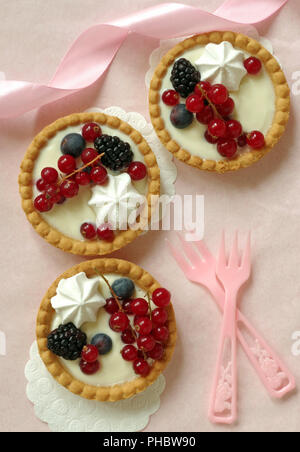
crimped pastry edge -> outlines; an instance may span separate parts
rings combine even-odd
[[[22,200],[22,207],[29,221],[39,235],[52,245],[72,254],[88,256],[105,255],[113,252],[125,246],[130,243],[142,233],[144,229],[120,231],[116,234],[114,241],[110,242],[106,242],[98,240],[90,241],[82,241],[70,238],[48,224],[34,207],[33,200],[33,171],[36,160],[48,140],[55,136],[57,132],[65,129],[70,126],[79,125],[90,121],[109,126],[113,129],[117,129],[126,134],[138,147],[144,158],[145,163],[148,169],[148,191],[147,195],[148,213],[148,222],[151,218],[151,201],[152,195],[160,195],[160,171],[155,156],[147,142],[140,133],[127,123],[117,117],[108,115],[104,113],[92,113],[75,113],[57,120],[43,129],[34,139],[27,150],[20,167],[19,181],[19,190]]]
[[[229,171],[235,171],[241,168],[248,167],[258,161],[270,151],[280,139],[284,131],[289,118],[290,106],[290,91],[287,83],[286,78],[277,61],[259,42],[243,34],[229,31],[212,31],[214,32],[196,35],[181,42],[171,49],[161,60],[155,71],[150,85],[149,96],[149,108],[151,120],[158,137],[164,146],[178,159],[190,165],[199,169],[213,172],[222,173]],[[165,128],[164,120],[160,117],[160,108],[159,104],[161,83],[170,65],[187,50],[199,45],[206,45],[210,43],[220,44],[223,41],[228,41],[235,47],[245,51],[259,58],[264,65],[272,81],[274,87],[276,99],[276,110],[274,115],[273,122],[266,136],[266,146],[260,150],[253,150],[239,155],[234,159],[222,161],[206,160],[192,154],[177,143]]]
[[[39,353],[47,369],[56,380],[60,384],[73,393],[90,400],[105,401],[113,402],[131,397],[144,390],[155,381],[165,368],[170,360],[173,354],[176,342],[177,333],[175,316],[172,304],[168,305],[169,323],[169,338],[166,345],[164,359],[160,361],[155,361],[150,373],[147,377],[138,377],[131,381],[116,385],[110,386],[92,386],[75,379],[62,365],[60,359],[47,348],[47,337],[51,330],[51,324],[53,316],[55,312],[51,305],[51,299],[55,294],[59,281],[63,278],[68,278],[80,272],[85,272],[88,277],[96,275],[94,268],[103,273],[116,273],[130,278],[140,287],[151,294],[157,288],[161,287],[157,281],[147,272],[135,264],[124,260],[109,258],[101,258],[83,262],[71,268],[58,277],[48,290],[45,295],[42,301],[38,312],[36,324],[36,334]]]

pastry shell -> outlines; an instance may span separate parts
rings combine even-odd
[[[63,278],[68,278],[80,272],[85,272],[88,278],[97,274],[94,269],[101,273],[114,273],[131,278],[135,284],[151,294],[161,285],[148,273],[138,266],[127,261],[123,260],[108,258],[103,258],[87,261],[73,267],[62,274],[49,288],[42,301],[37,315],[36,332],[37,342],[40,356],[48,370],[57,381],[59,383],[73,393],[90,400],[104,401],[108,401],[112,402],[131,397],[144,390],[155,381],[165,368],[172,357],[175,346],[177,334],[175,316],[172,304],[167,307],[168,313],[169,332],[170,332],[163,359],[159,361],[155,361],[149,374],[147,377],[138,377],[131,381],[111,386],[92,386],[75,379],[63,366],[58,356],[52,353],[47,347],[47,337],[51,330],[52,319],[55,312],[51,305],[51,299],[55,294],[59,281]]]
[[[149,96],[149,109],[152,123],[160,140],[167,149],[178,159],[194,167],[204,170],[220,173],[224,173],[228,171],[233,171],[247,167],[258,161],[272,149],[279,140],[284,132],[289,118],[290,106],[290,91],[287,83],[286,78],[277,61],[259,42],[249,37],[242,34],[229,31],[224,32],[220,31],[196,35],[181,42],[171,49],[162,59],[156,69],[150,85]],[[260,59],[272,81],[274,88],[276,100],[275,113],[272,124],[265,138],[266,144],[264,148],[260,150],[252,150],[239,155],[233,159],[222,161],[206,160],[202,159],[198,156],[193,155],[187,150],[183,148],[174,140],[169,132],[165,128],[164,121],[161,116],[159,103],[160,99],[160,90],[163,78],[164,78],[169,67],[174,63],[176,59],[183,55],[185,51],[199,45],[206,45],[210,43],[218,44],[224,41],[228,41],[235,47],[245,51]]]
[[[127,135],[136,144],[144,158],[145,164],[148,170],[148,187],[147,200],[148,208],[147,223],[151,218],[151,209],[154,204],[152,199],[152,195],[160,196],[160,171],[154,154],[146,141],[140,133],[127,123],[116,117],[101,113],[91,113],[83,113],[73,114],[59,119],[42,130],[34,139],[30,145],[21,164],[21,170],[19,176],[19,190],[22,200],[22,207],[29,221],[39,235],[49,243],[64,251],[79,255],[91,256],[98,255],[104,255],[120,249],[131,242],[143,232],[142,221],[140,229],[134,230],[130,229],[123,231],[118,231],[113,242],[108,242],[97,240],[91,241],[77,240],[69,237],[63,234],[48,224],[39,212],[34,208],[33,199],[33,173],[35,162],[46,143],[50,139],[58,132],[65,129],[70,126],[74,126],[89,122],[95,122],[101,125],[106,125],[112,129],[117,129]]]

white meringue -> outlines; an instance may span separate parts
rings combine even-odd
[[[51,304],[52,306],[60,317],[63,324],[71,322],[78,328],[85,322],[95,322],[97,317],[96,315],[99,309],[104,306],[106,302],[103,296],[99,292],[99,281],[96,279],[89,279],[83,271],[69,278],[60,280],[57,288],[56,295],[51,300]]]
[[[201,74],[201,80],[207,80],[215,84],[222,84],[226,86],[229,91],[238,91],[242,78],[248,73],[244,66],[245,56],[243,52],[234,48],[230,42],[225,41],[219,44],[211,44],[206,45],[203,53],[199,59],[195,63]]]
[[[145,197],[136,190],[132,184],[130,176],[126,173],[123,173],[117,176],[113,176],[109,175],[109,180],[107,184],[103,186],[99,185],[95,185],[92,189],[92,196],[87,204],[92,207],[95,212],[97,225],[103,224],[104,222],[108,222],[113,228],[122,230],[127,228],[128,220],[132,223],[137,219],[139,208],[145,203]]]

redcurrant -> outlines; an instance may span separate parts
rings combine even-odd
[[[152,295],[152,299],[154,304],[159,307],[165,307],[169,304],[171,299],[171,295],[169,291],[167,289],[163,288],[159,288],[155,290]]]
[[[200,88],[199,88],[200,86],[205,93],[206,93],[211,89],[211,85],[210,83],[206,81],[201,81],[203,82],[198,83],[193,91],[197,94],[201,96],[203,96],[203,94]]]
[[[122,307],[124,311],[127,315],[132,315],[133,313],[131,308],[131,304],[132,300],[130,299],[125,299],[122,303]]]
[[[196,115],[196,119],[201,123],[207,125],[214,117],[214,113],[212,107],[209,105],[208,105],[204,107],[202,111],[197,113]]]
[[[91,181],[90,175],[86,172],[85,171],[81,171],[75,174],[75,180],[77,184],[82,186],[89,185]]]
[[[106,299],[106,303],[104,307],[107,313],[112,314],[113,314],[119,311],[119,307],[117,301],[116,302],[115,298],[111,297],[111,298]]]
[[[149,317],[143,316],[136,316],[134,320],[134,324],[135,328],[140,335],[147,335],[151,332],[152,328],[152,322]]]
[[[211,135],[210,134],[208,130],[206,130],[204,136],[206,140],[208,143],[213,144],[217,143],[218,139],[218,137],[214,137]]]
[[[82,236],[87,239],[90,240],[94,239],[96,236],[97,235],[95,226],[91,223],[86,222],[81,225],[80,230]]]
[[[158,343],[156,343],[153,349],[147,353],[148,357],[155,360],[159,360],[163,357],[164,353],[164,348],[162,344]]]
[[[57,182],[58,177],[58,173],[56,169],[51,167],[45,167],[41,172],[41,176],[44,181],[49,184],[52,184]]]
[[[85,140],[89,142],[94,142],[96,138],[101,136],[103,134],[99,125],[95,123],[86,123],[82,128],[82,135]]]
[[[145,178],[147,174],[147,169],[145,165],[141,162],[136,161],[131,163],[130,164],[128,168],[128,173],[133,181],[137,181],[141,180]]]
[[[239,147],[245,147],[247,144],[247,135],[248,134],[244,133],[238,138],[237,142]]]
[[[111,227],[108,223],[104,223],[97,228],[97,234],[99,239],[102,240],[110,242],[114,240],[115,237],[114,232],[111,228]]]
[[[72,180],[66,180],[62,182],[60,186],[60,191],[62,195],[66,198],[71,198],[75,197],[78,193],[79,189],[78,183]]]
[[[162,95],[162,100],[166,105],[170,106],[174,106],[178,104],[180,100],[180,95],[174,90],[166,90]]]
[[[138,299],[133,299],[131,302],[131,309],[133,313],[133,314],[143,316],[147,315],[149,306],[148,307],[148,303],[145,299],[141,298],[136,298]]]
[[[263,134],[259,131],[252,131],[251,133],[247,135],[247,144],[252,148],[258,150],[264,147],[265,145],[265,139]]]
[[[250,75],[256,75],[260,72],[262,68],[262,64],[260,60],[258,58],[254,57],[250,57],[244,61],[244,66],[247,71]]]
[[[121,354],[124,360],[129,361],[134,361],[138,356],[138,350],[132,345],[125,345],[121,351]]]
[[[45,194],[48,199],[52,202],[52,204],[59,202],[61,199],[60,187],[58,185],[54,184],[49,184],[45,190]]]
[[[144,377],[146,377],[150,372],[150,367],[146,360],[139,358],[134,361],[133,366],[135,373],[136,373]]]
[[[210,122],[208,125],[208,131],[212,137],[224,137],[226,134],[226,122],[221,119],[216,118],[211,121]]]
[[[129,320],[127,315],[123,312],[120,311],[115,313],[110,317],[109,324],[111,329],[116,332],[121,332],[128,328],[129,324]]]
[[[133,344],[136,340],[133,334],[131,329],[127,329],[123,331],[121,335],[121,340],[126,344]]]
[[[227,121],[226,126],[227,126],[226,137],[231,138],[238,138],[242,133],[242,126],[240,122],[236,120],[232,119],[232,120]]]
[[[156,342],[155,342],[154,338],[150,335],[146,335],[148,336],[139,336],[137,340],[137,344],[139,348],[140,349],[146,352],[147,352],[151,351],[154,347]]]
[[[235,107],[235,104],[232,98],[230,97],[222,104],[216,106],[218,107],[216,107],[218,111],[221,116],[226,117],[230,116],[233,112]]]
[[[34,201],[34,207],[40,212],[46,212],[52,209],[53,203],[47,198],[45,194],[41,194],[36,197]]]
[[[191,112],[193,113],[197,113],[203,110],[204,106],[204,104],[203,97],[197,94],[190,94],[186,100],[186,109]]]
[[[229,158],[231,158],[236,154],[237,150],[237,144],[235,140],[234,139],[220,138],[218,141],[217,148],[218,152],[224,157]]]
[[[90,177],[93,182],[99,185],[102,185],[106,183],[108,175],[107,174],[107,170],[102,166],[97,166],[93,168],[90,174]]]
[[[89,344],[83,347],[81,354],[82,359],[87,362],[90,363],[91,363],[97,360],[99,354],[98,349],[96,346]]]
[[[211,88],[208,93],[209,98],[215,105],[219,105],[224,104],[227,100],[229,96],[228,90],[227,89],[224,85],[220,84],[216,84],[211,87]]]
[[[46,189],[48,185],[43,178],[39,178],[36,183],[36,186],[38,190],[42,192]]]
[[[88,362],[82,359],[81,359],[79,364],[82,372],[88,375],[91,375],[97,372],[100,368],[100,364],[98,360],[97,360],[93,362]]]
[[[62,155],[58,160],[58,167],[60,171],[66,174],[71,173],[76,170],[76,161],[74,157],[69,154],[65,154],[67,155]]]
[[[100,155],[98,153],[94,148],[87,148],[85,149],[84,149],[81,155],[81,159],[84,164],[88,164],[89,163]]]
[[[168,328],[165,326],[155,326],[157,327],[153,328],[152,334],[155,340],[156,340],[159,342],[164,342],[168,340],[169,334]]]
[[[152,321],[157,325],[164,325],[168,319],[168,315],[167,311],[163,308],[157,308],[152,311]]]

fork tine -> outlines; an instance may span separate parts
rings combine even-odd
[[[210,251],[206,245],[203,240],[198,241],[194,242],[197,248],[205,260],[208,261],[214,259],[214,258]]]
[[[189,261],[191,262],[192,266],[197,266],[202,262],[201,258],[198,254],[193,246],[193,242],[186,242],[186,241],[182,235],[183,234],[177,233],[177,235],[183,248],[185,254]]]
[[[220,247],[219,249],[218,260],[217,264],[219,268],[220,267],[225,268],[227,265],[226,259],[225,244],[225,233],[223,229],[222,234]]]
[[[248,269],[248,271],[250,271],[251,255],[251,231],[248,232],[248,234],[245,249],[243,255],[241,264],[241,268],[246,269],[244,270]]]
[[[240,260],[239,259],[238,240],[238,231],[236,231],[234,237],[233,243],[229,259],[229,266],[234,267],[238,267],[239,265]]]
[[[184,255],[177,251],[177,250],[171,243],[168,239],[165,239],[165,240],[170,251],[172,255],[176,261],[178,265],[185,274],[189,270],[190,266]]]

